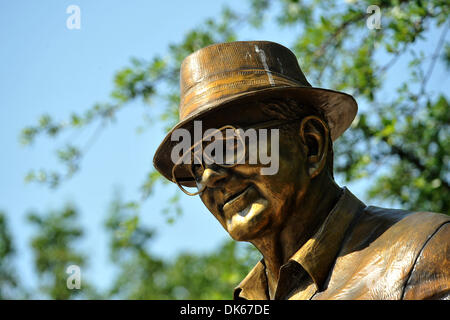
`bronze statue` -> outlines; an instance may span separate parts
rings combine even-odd
[[[450,217],[435,213],[406,211],[367,206],[355,197],[348,189],[339,187],[333,179],[333,154],[332,143],[349,127],[357,112],[357,105],[353,97],[344,93],[312,87],[305,78],[293,53],[288,49],[276,43],[264,41],[250,41],[215,44],[199,50],[186,58],[181,67],[181,87],[180,122],[168,133],[155,154],[154,166],[163,176],[179,185],[185,193],[192,195],[199,194],[202,201],[234,240],[251,242],[262,254],[263,258],[237,287],[234,294],[236,299],[447,299],[450,295]],[[179,148],[180,136],[186,133],[194,135],[189,148]],[[272,159],[274,172],[263,173],[269,164],[259,159]],[[197,188],[195,192],[187,191],[192,187]],[[220,161],[226,153],[226,161]]]

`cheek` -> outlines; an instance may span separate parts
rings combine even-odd
[[[299,154],[293,154],[293,152],[286,152],[284,153],[280,153],[279,164],[279,170],[276,175],[266,176],[260,176],[255,183],[260,190],[262,194],[269,202],[275,214],[279,215],[287,210],[290,210],[290,206],[294,205],[297,194],[302,193],[303,189],[307,188],[308,184],[307,175],[305,169],[302,165],[302,160]]]
[[[284,194],[283,190],[291,189],[295,185],[299,184],[299,181],[303,180],[304,175],[304,171],[301,165],[302,162],[300,157],[296,154],[292,152],[280,152],[279,161],[279,165],[278,172],[273,175],[261,176],[264,181],[274,192]]]

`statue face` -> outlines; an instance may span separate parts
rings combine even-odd
[[[298,137],[288,137],[290,131],[280,130],[279,153],[279,169],[274,175],[262,175],[259,170],[265,166],[258,164],[239,164],[230,168],[221,167],[214,164],[207,165],[203,168],[194,168],[194,172],[199,178],[201,184],[206,184],[206,188],[200,195],[202,201],[227,231],[233,239],[241,241],[249,241],[280,229],[286,220],[286,216],[299,203],[309,184],[310,179],[308,175],[305,163],[305,155]],[[269,145],[271,139],[267,139]]]

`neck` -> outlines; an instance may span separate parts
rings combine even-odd
[[[289,259],[305,242],[311,238],[326,218],[340,197],[342,190],[331,178],[326,177],[316,178],[310,184],[306,192],[302,195],[288,208],[282,214],[286,219],[280,228],[257,239],[251,241],[254,246],[261,252],[264,258],[269,286],[269,292],[274,293],[279,276],[279,270],[282,265],[286,263]]]

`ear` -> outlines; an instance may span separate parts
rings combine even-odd
[[[311,115],[303,119],[300,126],[300,136],[306,150],[306,163],[308,170],[311,179],[317,176],[322,171],[325,166],[328,155],[329,137],[329,129],[325,122],[317,116]]]

